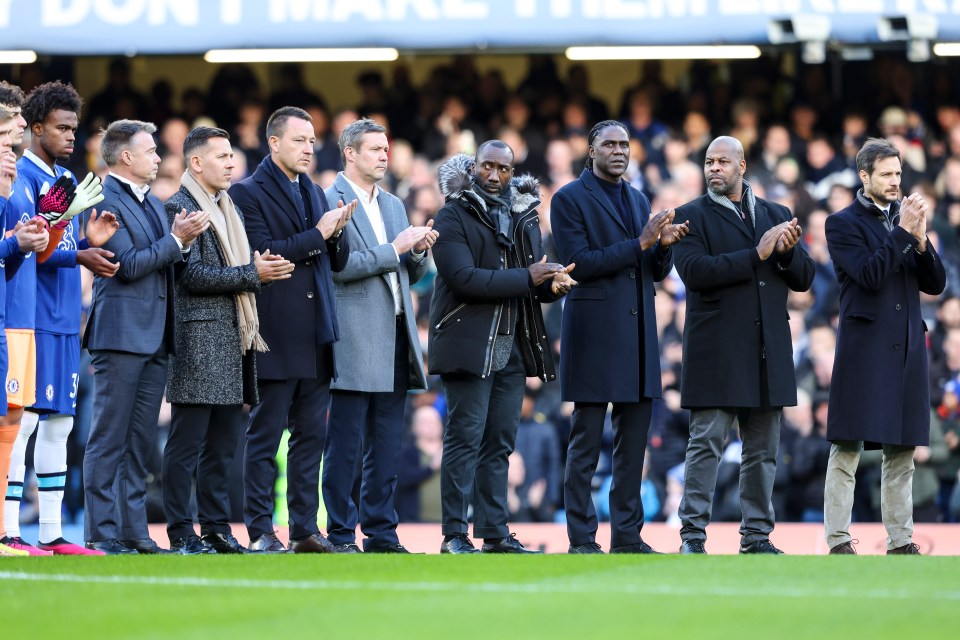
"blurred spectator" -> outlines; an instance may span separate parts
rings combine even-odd
[[[401,450],[398,473],[398,485],[395,501],[398,514],[401,522],[441,522],[440,487],[440,479],[439,472],[442,455],[443,422],[439,412],[433,406],[421,406],[413,412],[410,434],[413,438],[405,442]]]

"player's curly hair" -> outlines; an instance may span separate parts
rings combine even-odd
[[[0,105],[5,105],[16,108],[23,106],[25,96],[21,88],[5,81],[0,81]]]
[[[83,100],[71,84],[64,84],[59,81],[54,81],[39,85],[30,92],[23,105],[22,114],[27,123],[28,127],[36,123],[42,123],[51,112],[58,110],[69,111],[80,114]]]

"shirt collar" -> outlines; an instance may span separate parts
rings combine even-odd
[[[361,198],[364,202],[369,203],[379,198],[380,188],[374,184],[373,196],[371,199],[368,191],[356,184],[348,178],[346,176],[344,172],[340,172],[340,174],[351,187],[359,198]]]
[[[32,162],[40,168],[46,173],[52,177],[56,177],[55,171],[41,159],[29,149],[25,149],[23,155],[24,158]]]
[[[137,199],[141,203],[145,200],[146,196],[150,189],[150,185],[139,186],[130,180],[111,171],[108,175],[112,176],[119,181],[129,186]]]

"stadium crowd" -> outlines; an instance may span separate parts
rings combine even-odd
[[[824,232],[827,217],[850,204],[860,186],[855,156],[868,137],[880,136],[896,144],[903,162],[903,194],[919,192],[931,206],[927,233],[947,268],[947,291],[939,297],[921,295],[930,363],[931,445],[915,449],[914,518],[917,522],[960,522],[960,105],[960,98],[946,68],[928,67],[919,75],[905,62],[881,56],[863,73],[849,73],[838,88],[823,66],[802,67],[796,79],[787,78],[768,62],[693,65],[679,88],[667,85],[656,62],[644,64],[637,83],[620,96],[594,96],[585,67],[573,64],[562,78],[550,56],[531,56],[527,78],[509,88],[498,71],[478,72],[469,56],[435,68],[422,86],[413,86],[407,67],[397,64],[390,79],[373,70],[356,78],[362,99],[357,105],[332,104],[319,89],[305,85],[300,66],[284,65],[271,92],[261,86],[249,67],[225,65],[206,89],[188,88],[176,102],[170,82],[157,82],[147,96],[134,89],[126,61],[110,62],[108,85],[85,101],[74,154],[63,164],[79,177],[91,170],[104,178],[108,169],[101,157],[99,131],[120,118],[154,122],[161,169],[149,192],[165,202],[177,192],[185,168],[184,141],[195,126],[227,129],[236,155],[232,182],[247,178],[270,152],[265,134],[268,116],[282,106],[295,105],[311,115],[315,141],[308,177],[323,189],[331,188],[344,163],[337,142],[345,126],[365,116],[384,126],[390,142],[389,165],[381,185],[402,200],[412,226],[426,227],[445,203],[437,179],[437,167],[456,153],[473,154],[486,139],[501,139],[513,150],[516,175],[531,174],[540,180],[539,223],[548,262],[560,262],[551,236],[551,196],[576,179],[585,164],[590,126],[609,117],[622,121],[630,135],[630,161],[624,177],[649,198],[653,212],[675,208],[705,193],[703,163],[708,144],[718,135],[731,135],[744,145],[748,179],[757,196],[790,208],[804,229],[801,243],[816,265],[811,290],[788,294],[798,404],[784,409],[773,500],[778,521],[823,522],[824,484],[831,443],[824,438],[837,335],[839,291]],[[664,397],[654,401],[642,492],[645,519],[677,523],[690,414],[679,405],[686,296],[683,283],[675,271],[657,285],[656,316]],[[509,457],[508,500],[511,521],[563,522],[563,473],[573,405],[561,401],[559,385],[527,378],[515,452]],[[427,390],[407,395],[396,507],[402,522],[439,522],[442,445],[447,403],[437,376],[427,376]],[[83,507],[80,473],[92,408],[89,356],[84,353],[78,385],[76,422],[71,437],[64,513],[75,519]],[[712,519],[740,521],[738,486],[741,444],[734,430],[723,448]],[[858,469],[854,521],[880,520],[880,452],[866,452]],[[429,311],[436,270],[428,257],[426,274],[410,287],[415,321],[425,361],[428,356]],[[599,518],[608,519],[613,439],[609,418],[594,486]],[[169,427],[169,411],[163,410],[152,469],[157,478],[147,489],[147,505],[153,519],[162,521],[160,457]],[[20,518],[34,521],[44,482],[27,472]],[[562,302],[542,305],[545,325],[558,361]],[[92,271],[84,269],[84,306],[92,300]],[[238,521],[240,498],[233,496],[233,520]],[[20,150],[30,146],[29,130]]]

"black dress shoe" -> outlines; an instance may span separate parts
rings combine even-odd
[[[333,546],[325,536],[318,532],[300,540],[290,540],[289,549],[295,553],[333,553]]]
[[[646,543],[641,540],[640,542],[611,548],[610,551],[611,554],[662,554],[655,550]]]
[[[775,547],[768,539],[764,539],[747,544],[741,544],[739,554],[768,554],[783,555],[784,552]]]
[[[684,540],[680,546],[679,553],[683,555],[690,554],[707,554],[705,547],[705,541],[702,539],[694,539]]]
[[[922,555],[918,545],[912,542],[902,546],[887,550],[886,555]]]
[[[440,554],[476,554],[481,552],[474,547],[469,537],[465,534],[453,534],[445,537],[441,545]]]
[[[600,545],[595,542],[588,543],[577,545],[570,545],[568,549],[568,554],[604,554]]]
[[[218,554],[244,554],[248,553],[248,549],[242,546],[236,538],[230,533],[211,532],[204,535],[200,538],[203,545],[213,550]]]
[[[398,542],[394,544],[373,547],[364,549],[366,553],[404,554],[414,554],[411,552]]]
[[[171,548],[172,552],[184,555],[216,554],[217,552],[212,548],[203,544],[197,535],[189,535],[172,541]]]
[[[170,550],[161,548],[156,542],[149,538],[138,540],[119,540],[120,544],[134,550],[140,554],[149,555],[162,555],[176,553]]]
[[[281,543],[274,532],[269,532],[251,540],[249,547],[250,552],[257,552],[274,554],[291,552]]]
[[[482,553],[498,553],[521,554],[543,554],[543,551],[526,549],[516,538],[516,533],[509,536],[495,539],[484,539],[484,543],[481,549]]]
[[[332,553],[341,554],[358,554],[362,553],[359,547],[354,543],[344,543],[340,544],[333,544]]]
[[[829,555],[858,555],[854,547],[854,541],[847,541],[834,546],[829,549]]]
[[[85,548],[100,551],[108,555],[132,555],[139,554],[137,550],[128,547],[115,540],[107,540],[103,541],[85,542]]]

